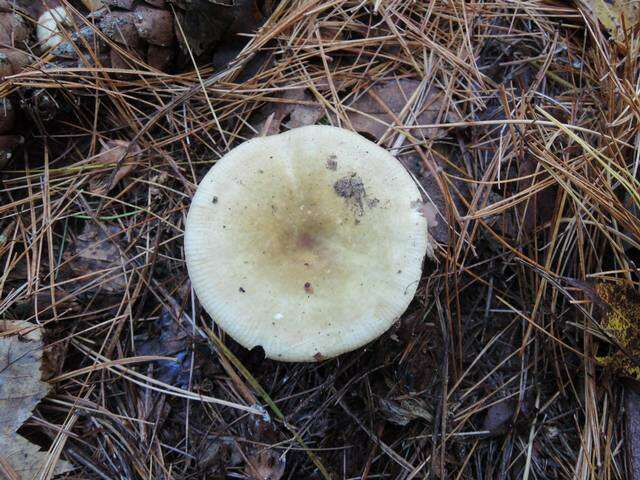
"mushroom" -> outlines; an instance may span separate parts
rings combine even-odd
[[[65,6],[59,5],[52,8],[46,9],[38,18],[36,28],[36,34],[38,42],[42,51],[46,51],[54,48],[64,41],[65,37],[63,31],[64,27],[70,27],[72,24],[72,20]]]
[[[184,243],[186,262],[194,290],[203,306],[220,327],[246,348],[262,346],[268,358],[286,361],[317,361],[351,351],[375,339],[388,329],[407,308],[417,288],[428,243],[426,219],[421,215],[421,196],[413,180],[404,168],[390,153],[356,133],[330,126],[306,126],[277,135],[250,140],[233,149],[218,161],[203,178],[194,196],[187,218]]]

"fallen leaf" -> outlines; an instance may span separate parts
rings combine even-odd
[[[22,47],[30,34],[30,26],[20,14],[16,12],[0,12],[0,41],[3,46]]]
[[[138,32],[139,37],[143,39],[150,44],[163,47],[170,47],[175,41],[173,14],[169,11],[145,5],[139,5],[135,7],[134,24]]]
[[[463,210],[463,204],[455,190],[466,191],[466,187],[462,181],[456,179],[452,180],[456,188],[449,188],[449,193],[452,197],[453,206],[445,197],[432,173],[424,165],[421,157],[414,152],[398,156],[399,160],[416,179],[428,195],[423,198],[423,203],[415,203],[416,207],[426,219],[429,233],[434,240],[441,244],[447,244],[450,240],[451,229],[448,220],[448,208],[455,207],[459,212]],[[447,171],[447,166],[441,164],[431,153],[426,152],[430,159],[437,167]]]
[[[31,293],[17,299],[11,310],[14,316],[18,318],[27,318],[37,314],[40,319],[51,318],[54,312],[53,307],[53,301],[55,298],[55,307],[57,312],[76,312],[81,309],[74,297],[70,295],[67,291],[57,286],[53,292],[54,296],[52,299],[51,288],[44,288],[37,292]]]
[[[135,2],[135,0],[103,0],[103,3],[112,7],[119,8],[127,10],[132,10],[134,6]]]
[[[82,232],[69,245],[65,252],[64,257],[73,273],[77,275],[84,284],[106,274],[107,269],[111,271],[95,286],[105,293],[115,294],[122,291],[126,288],[127,282],[122,270],[127,260],[120,253],[117,247],[109,237],[121,233],[120,229],[114,225],[107,226],[108,236],[97,226],[92,222],[86,222]]]
[[[241,32],[250,33],[256,30],[264,17],[255,0],[236,0],[227,4],[205,0],[174,0],[174,3],[183,10],[176,14],[177,19],[176,31],[178,42],[183,52],[188,55],[190,50],[195,57],[197,57],[208,51],[224,38]]]
[[[619,40],[624,37],[623,19],[624,17],[624,26],[627,30],[633,27],[640,21],[640,2],[637,0],[583,0],[583,3],[587,9],[603,26],[613,37]]]
[[[314,98],[306,89],[297,88],[293,89],[286,89],[280,97],[283,101],[269,103],[262,108],[258,114],[256,130],[262,135],[273,135],[281,132],[284,127],[291,129],[314,124],[324,116],[324,111],[316,102],[314,105]]]
[[[519,215],[522,220],[520,229],[526,234],[533,234],[540,227],[551,221],[556,211],[556,198],[558,190],[557,184],[541,190],[531,196],[529,201],[522,203],[518,205]],[[525,155],[519,166],[519,174],[522,180],[517,183],[517,188],[521,193],[532,187],[538,180],[535,174],[538,166],[536,160],[531,155]],[[515,231],[511,233],[514,237],[519,233]]]
[[[515,412],[515,405],[513,401],[505,400],[491,406],[487,410],[483,423],[482,430],[489,431],[492,435],[496,435],[504,433]]]
[[[82,2],[88,10],[92,12],[104,7],[104,4],[102,0],[82,0]]]
[[[168,310],[162,310],[161,314],[154,322],[149,325],[148,331],[136,337],[136,351],[138,355],[151,355],[176,357],[176,361],[163,360],[154,362],[157,367],[154,376],[159,380],[170,385],[187,386],[189,382],[191,356],[186,354],[191,351],[192,336],[187,333],[187,325],[181,325],[175,321]]]
[[[90,184],[90,192],[98,194],[105,195],[118,185],[135,167],[135,158],[140,152],[140,148],[136,145],[131,151],[127,152],[130,142],[119,140],[108,140],[104,144],[101,150],[94,158],[94,163],[102,165],[113,166],[120,165],[117,171],[113,174],[109,173],[102,177],[92,178]]]
[[[28,322],[22,321],[1,321],[0,326],[0,370],[1,380],[0,384],[0,431],[5,435],[9,432],[17,430],[29,417],[34,407],[47,393],[49,388],[47,384],[40,381],[40,374],[43,344],[40,329]],[[13,402],[20,398],[21,408],[15,409]]]
[[[409,109],[407,105],[420,84],[418,80],[403,79],[395,81],[391,81],[374,85],[348,107],[346,114],[353,128],[358,132],[368,134],[376,140],[382,138],[391,125],[398,124],[393,117],[397,117],[407,125],[423,125],[458,121],[459,117],[453,112],[444,110],[447,100],[443,92],[432,87],[422,102]],[[442,128],[417,128],[410,130],[411,134],[421,141],[441,138],[446,135],[446,130]],[[415,115],[415,119],[411,119],[403,112]]]
[[[33,479],[47,460],[47,453],[17,434],[17,431],[31,415],[34,408],[49,391],[49,385],[41,381],[41,375],[43,343],[40,329],[26,321],[0,321],[0,455],[2,459],[1,465],[9,467],[12,475],[22,480]],[[66,461],[59,461],[55,470],[55,475],[70,471],[74,468]]]
[[[140,38],[135,23],[136,16],[134,12],[128,11],[112,11],[104,15],[99,22],[99,27],[102,33],[118,44],[124,45],[128,50],[140,51],[143,43]]]
[[[149,65],[161,71],[164,71],[171,66],[174,54],[174,48],[170,47],[162,47],[150,44],[147,51],[147,61]]]
[[[215,464],[219,462],[223,445],[223,441],[217,438],[213,438],[206,443],[199,451],[196,457],[197,465],[202,469],[215,469]]]
[[[285,471],[286,461],[284,454],[272,449],[262,449],[255,452],[248,459],[245,469],[248,476],[254,480],[279,480],[283,476]]]
[[[165,171],[154,175],[150,178],[149,183],[150,184],[149,191],[152,201],[157,199],[162,196],[163,191],[166,191],[162,188],[170,179],[170,175]]]
[[[432,414],[427,410],[427,402],[421,399],[413,397],[406,397],[404,398],[395,400],[379,398],[379,404],[380,412],[384,415],[387,420],[392,423],[401,426],[406,426],[412,421],[418,419],[422,419],[428,422],[432,422],[434,418]]]

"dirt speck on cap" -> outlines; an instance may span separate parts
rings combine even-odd
[[[366,196],[365,188],[362,179],[355,173],[343,177],[336,181],[333,187],[336,194],[343,198],[352,205],[356,215],[361,216],[364,214],[364,200]]]
[[[330,170],[335,171],[337,170],[337,160],[336,162],[337,156],[335,155],[330,155],[327,160],[326,163],[326,168]]]
[[[324,360],[324,356],[319,352],[318,351],[315,355],[314,353],[314,359],[319,362],[323,360]]]

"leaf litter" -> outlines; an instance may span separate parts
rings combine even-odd
[[[628,31],[634,29],[640,20],[640,2],[637,0],[581,0],[581,2],[592,16],[599,21],[606,30],[610,33],[612,37],[618,40],[623,40]]]
[[[41,329],[28,322],[20,321],[0,321],[0,473],[4,473],[9,478],[19,480],[32,480],[42,470],[47,460],[48,454],[16,432],[31,415],[34,409],[50,390],[49,385],[41,380],[42,372],[43,343]],[[73,470],[73,466],[64,460],[58,460],[55,470],[56,475]]]
[[[173,356],[177,359],[173,361],[165,360],[154,362],[157,367],[154,377],[165,383],[178,386],[183,388],[188,386],[190,374],[189,355],[192,351],[193,336],[187,332],[187,325],[181,325],[174,320],[169,310],[163,309],[157,320],[150,325],[148,331],[139,335],[135,338],[137,354],[144,355]],[[201,356],[198,361],[202,361]]]
[[[127,284],[127,280],[123,271],[126,265],[126,259],[111,238],[122,234],[122,230],[116,225],[111,224],[106,226],[106,232],[91,221],[86,221],[82,230],[68,245],[63,257],[67,266],[71,271],[76,282],[81,282],[84,289],[97,279],[104,279],[90,289],[94,290],[98,289],[109,294],[116,294],[124,290]]]
[[[80,475],[104,478],[208,477],[251,478],[253,465],[267,467],[266,474],[280,475],[279,454],[286,451],[285,478],[613,478],[626,478],[634,458],[634,429],[625,427],[620,411],[633,415],[621,369],[603,367],[596,357],[616,354],[592,321],[589,301],[572,298],[560,279],[625,279],[637,290],[638,221],[620,201],[620,178],[628,183],[636,174],[637,104],[636,26],[625,17],[626,35],[609,33],[604,23],[584,22],[584,8],[559,2],[457,4],[442,2],[296,2],[284,0],[271,8],[262,28],[221,39],[208,42],[204,21],[192,44],[203,50],[193,71],[184,40],[169,47],[178,68],[160,76],[151,61],[151,50],[120,50],[118,68],[137,68],[124,72],[95,67],[115,45],[109,38],[80,49],[89,61],[47,59],[5,80],[5,86],[24,106],[15,119],[34,122],[3,172],[1,231],[16,226],[1,245],[6,273],[0,283],[2,312],[20,319],[19,302],[37,298],[25,314],[45,318],[57,340],[68,346],[59,376],[77,368],[94,369],[85,378],[60,381],[60,394],[41,412],[51,424],[58,414],[80,416],[65,444],[67,456],[87,466]],[[220,344],[194,343],[189,329],[215,328],[189,292],[180,241],[190,192],[214,160],[244,138],[293,127],[298,122],[330,123],[355,128],[396,155],[435,201],[424,210],[442,245],[434,273],[426,272],[410,310],[386,336],[361,350],[315,365],[281,365],[245,351],[220,333]],[[94,154],[97,138],[129,138],[131,147],[153,155],[136,155],[131,168],[113,186],[104,173],[130,164],[105,167]],[[267,404],[280,413],[271,435],[255,428],[255,419],[235,409],[196,401],[198,394],[224,399],[235,405]],[[143,351],[162,351],[163,346],[184,357],[178,375],[158,363],[111,368]],[[96,264],[79,255],[90,239],[107,245],[128,242],[124,250],[98,247]],[[169,394],[170,384],[148,388],[157,378],[186,384],[192,393],[187,401]],[[188,4],[224,8],[215,3],[152,1],[144,3],[184,14]],[[55,309],[41,294],[48,290],[58,302],[69,294],[75,306]],[[270,123],[252,122],[251,115],[276,104],[283,109],[263,115]],[[92,350],[105,352],[104,364],[95,365]],[[134,8],[142,3],[110,0],[109,4]],[[44,422],[36,428],[50,437],[55,430]],[[112,304],[105,310],[99,300],[106,292]],[[158,65],[167,50],[153,50]],[[286,90],[298,90],[298,98],[284,98]],[[85,239],[76,240],[97,220]],[[407,326],[408,318],[425,329]]]
[[[136,157],[140,152],[139,147],[135,145],[131,146],[130,142],[119,140],[107,140],[103,145],[100,151],[91,162],[91,164],[109,167],[115,166],[117,168],[113,174],[106,175],[102,177],[97,176],[92,178],[90,184],[90,191],[96,194],[103,195],[107,194],[132,172],[136,165]]]
[[[419,89],[423,82],[411,79],[399,79],[382,83],[378,83],[367,89],[352,103],[348,105],[346,115],[349,124],[354,130],[368,135],[377,141],[383,140],[388,132],[395,126],[402,132],[404,126],[442,124],[450,123],[460,120],[459,115],[449,109],[450,103],[443,92],[435,87],[420,95]],[[420,141],[433,140],[442,138],[448,133],[444,127],[419,127],[410,129],[411,134]]]

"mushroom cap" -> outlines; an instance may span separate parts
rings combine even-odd
[[[357,134],[344,129],[326,126],[307,126],[276,135],[250,140],[233,149],[216,163],[202,180],[192,201],[185,228],[185,257],[192,284],[201,303],[220,327],[246,348],[262,346],[268,358],[286,361],[318,361],[358,348],[384,333],[406,309],[413,297],[421,277],[423,259],[428,245],[426,220],[421,214],[421,196],[413,180],[401,164],[387,151]]]
[[[36,28],[36,33],[37,39],[40,45],[40,49],[44,51],[52,49],[64,41],[64,35],[61,28],[62,27],[71,25],[71,19],[65,7],[61,5],[47,10],[39,16]]]

